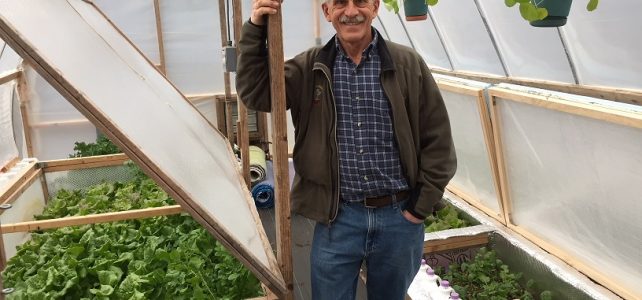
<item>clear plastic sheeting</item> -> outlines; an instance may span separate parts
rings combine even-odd
[[[494,212],[501,217],[501,210],[499,194],[495,187],[495,176],[491,167],[492,163],[490,150],[493,142],[486,140],[483,125],[485,121],[481,119],[480,110],[486,109],[485,105],[480,108],[480,101],[477,96],[467,95],[454,92],[441,88],[441,93],[444,99],[450,118],[452,133],[458,160],[458,168],[450,184],[473,198]],[[479,91],[484,90],[480,87]]]
[[[154,0],[135,1],[127,0],[94,0],[93,2],[100,8],[129,39],[155,64],[159,64],[160,60],[155,11],[154,6]]]
[[[423,58],[428,65],[432,67],[438,67],[444,69],[452,70],[452,66],[442,43],[431,19],[423,21],[411,21],[409,22],[402,18],[411,40],[416,50]],[[402,4],[400,7],[400,15],[404,16]]]
[[[624,88],[642,89],[642,39],[639,38],[642,31],[642,19],[639,14],[642,10],[642,1],[636,0],[619,0],[615,1],[600,1],[598,8],[592,12],[587,12],[585,3],[575,1],[572,6],[567,24],[562,28],[562,32],[567,41],[568,48],[577,71],[580,84],[617,87]]]
[[[28,157],[25,134],[24,129],[20,107],[20,104],[18,99],[17,92],[14,91],[12,99],[11,111],[12,117],[12,125],[15,144],[17,147],[19,157],[23,158]]]
[[[15,84],[13,83],[0,84],[0,168],[13,159],[18,157],[19,155],[16,145],[13,132],[12,107],[13,96]]]
[[[408,36],[404,27],[400,20],[400,16],[386,9],[382,3],[379,8],[378,17],[379,21],[381,22],[387,33],[389,40],[412,48],[413,47]],[[402,12],[400,7],[400,9],[400,15]]]
[[[23,47],[29,44],[30,61],[44,66],[43,74],[48,73],[75,98],[68,98],[83,108],[88,116],[110,135],[118,138],[114,141],[124,148],[125,152],[163,186],[189,212],[215,236],[265,284],[276,292],[283,292],[285,288],[282,277],[276,268],[274,256],[267,248],[268,242],[250,198],[249,192],[243,184],[236,161],[224,137],[210,125],[162,75],[90,4],[83,1],[6,0],[0,2],[0,29],[6,34],[16,37],[16,45]],[[199,19],[192,12],[190,20]]]
[[[45,205],[45,200],[42,185],[40,180],[34,180],[29,186],[12,204],[11,209],[2,210],[0,217],[0,223],[4,225],[22,222],[33,221],[35,215],[42,213]],[[5,233],[2,238],[4,243],[6,258],[9,259],[15,255],[17,251],[16,247],[30,239],[30,232],[17,232],[15,233]]]
[[[185,95],[213,93],[224,94],[222,59],[221,33],[219,23],[218,1],[208,1],[202,0],[190,1],[188,6],[184,1],[161,0],[160,5],[166,64],[167,76]]]
[[[513,208],[512,213],[514,223],[568,253],[572,253],[574,259],[597,270],[626,289],[640,294],[639,284],[642,277],[642,225],[639,221],[642,216],[641,188],[642,176],[642,162],[639,158],[642,147],[642,129],[635,128],[499,98],[496,98],[508,184],[507,188]]]
[[[506,67],[509,77],[531,78],[570,83],[575,83],[570,64],[557,28],[538,28],[531,26],[521,16],[517,6],[508,9],[503,1],[478,1],[494,36]]]
[[[437,5],[428,7],[436,23],[437,28],[441,34],[446,49],[451,59],[454,70],[459,71],[469,71],[487,73],[495,75],[506,76],[493,43],[476,6],[474,1],[440,1]]]
[[[96,138],[96,127],[90,122],[56,90],[29,65],[25,65],[24,71],[26,84],[27,98],[22,100],[27,101],[26,105],[32,139],[33,155],[41,160],[50,160],[68,158],[74,151],[74,142],[94,142]]]
[[[21,59],[19,55],[8,45],[0,39],[0,74],[11,71],[17,69],[20,63]]]
[[[489,248],[496,251],[499,258],[510,267],[512,271],[522,272],[527,276],[535,279],[538,287],[549,290],[553,292],[553,299],[580,299],[615,300],[621,298],[599,285],[564,262],[553,256],[536,245],[525,239],[470,205],[452,193],[446,191],[444,198],[458,209],[473,217],[483,224],[494,227],[494,231],[490,236]]]

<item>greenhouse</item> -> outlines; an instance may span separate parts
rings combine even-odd
[[[340,139],[326,145],[333,133],[308,125],[313,121],[340,132],[343,112],[340,88],[336,90],[333,119],[329,121],[312,112],[323,110],[323,87],[311,82],[292,88],[292,64],[303,51],[341,40],[328,13],[340,5],[353,12],[377,9],[371,24],[382,45],[416,54],[444,104],[457,167],[444,189],[436,186],[444,206],[430,214],[417,214],[421,207],[401,212],[425,218],[420,266],[405,294],[405,299],[642,299],[642,39],[642,1],[465,0],[285,0],[263,25],[250,22],[256,0],[0,0],[0,271],[0,299],[314,299],[314,238],[323,222],[293,212],[301,208],[295,198],[324,196],[318,175],[340,171],[322,153],[330,152],[344,176],[345,151],[332,148],[347,144]],[[395,83],[412,123],[426,124],[439,117],[414,111],[411,85],[425,74],[408,69],[394,56]],[[263,28],[265,73],[247,73],[256,67],[247,58],[249,27]],[[390,135],[402,171],[409,172],[404,159],[407,151],[393,103],[385,107],[392,121]],[[355,268],[356,299],[380,298],[369,294],[372,265],[364,263]],[[291,91],[308,87],[309,111],[294,105]],[[256,103],[241,96],[267,95],[270,113],[258,111]],[[336,218],[349,204],[342,203],[328,220],[327,230],[340,231]],[[364,197],[364,208],[378,211],[367,200],[395,199],[401,192],[388,197]],[[379,76],[383,98],[391,97],[383,75]],[[414,131],[407,140],[422,139],[430,134]],[[336,77],[326,76],[332,87],[345,86]],[[330,190],[343,198],[345,191],[332,182]],[[421,169],[427,158],[412,151]],[[382,56],[381,74],[390,72]],[[566,5],[561,15],[554,5]],[[364,50],[363,62],[373,57]],[[305,72],[296,82],[309,80]],[[296,187],[308,187],[307,195]]]

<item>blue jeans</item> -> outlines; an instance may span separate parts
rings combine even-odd
[[[369,300],[381,299],[386,300],[404,299],[408,288],[419,268],[423,248],[424,228],[423,224],[415,224],[405,219],[402,213],[406,201],[400,201],[381,208],[367,208],[361,203],[340,203],[340,209],[337,218],[330,226],[316,223],[310,260],[311,262],[312,300],[350,300],[355,299],[358,276],[363,260],[367,269],[367,292]]]

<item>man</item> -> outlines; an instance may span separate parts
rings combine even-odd
[[[411,49],[384,40],[371,24],[380,6],[380,0],[327,0],[321,5],[326,19],[333,24],[337,34],[324,46],[311,49],[286,62],[285,66],[287,106],[291,111],[295,132],[294,162],[296,174],[291,194],[294,212],[317,221],[311,253],[312,299],[354,299],[359,271],[363,261],[366,265],[368,299],[402,299],[419,267],[423,245],[423,220],[439,206],[444,188],[455,172],[456,162],[448,118],[444,103],[428,68],[419,55]],[[239,45],[240,55],[237,70],[237,92],[249,108],[262,111],[270,111],[270,83],[267,57],[265,16],[276,13],[280,6],[280,0],[254,0],[251,20],[244,24]]]

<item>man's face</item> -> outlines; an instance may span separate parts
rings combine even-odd
[[[331,22],[336,31],[339,38],[342,42],[349,43],[370,42],[371,38],[371,25],[373,20],[377,15],[379,4],[379,0],[328,0],[323,3],[322,7],[327,21]]]

